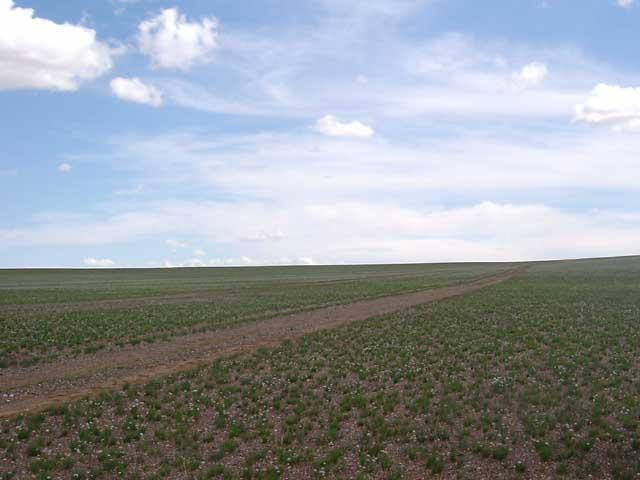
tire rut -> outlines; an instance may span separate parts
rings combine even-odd
[[[165,342],[133,346],[114,351],[105,351],[73,358],[63,359],[27,368],[10,368],[0,372],[0,419],[40,411],[49,407],[119,388],[126,384],[145,383],[155,378],[187,370],[223,357],[264,347],[276,346],[285,340],[294,339],[316,331],[334,328],[357,321],[402,310],[419,305],[466,294],[504,282],[526,269],[525,265],[495,275],[483,277],[469,283],[412,293],[358,301],[350,304],[333,306],[287,315],[282,315],[227,329],[184,335]]]

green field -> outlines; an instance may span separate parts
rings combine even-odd
[[[0,270],[0,368],[20,364],[26,365],[48,360],[58,354],[89,352],[107,346],[156,341],[187,332],[209,330],[235,325],[278,313],[296,311],[318,306],[346,303],[354,300],[414,291],[454,284],[507,269],[509,264],[434,264],[418,265],[308,267],[218,268],[110,270]]]
[[[634,258],[534,264],[527,272],[505,283],[468,295],[314,334],[275,348],[239,355],[202,368],[50,410],[43,414],[3,422],[0,438],[0,478],[214,478],[543,478],[636,478],[640,471],[640,259]]]
[[[374,286],[380,281],[402,279],[413,279],[431,282],[444,282],[465,280],[477,274],[490,273],[508,268],[508,264],[474,263],[452,264],[409,264],[387,265],[255,267],[174,268],[150,269],[32,269],[0,270],[0,304],[25,304],[117,299],[203,292],[225,292],[256,288],[270,288],[311,285],[327,283],[351,283],[359,281]]]

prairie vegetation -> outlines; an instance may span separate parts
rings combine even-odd
[[[191,371],[51,409],[43,413],[3,421],[0,425],[0,478],[187,478],[504,478],[635,478],[640,471],[640,409],[638,352],[640,305],[640,259],[623,259],[535,264],[528,272],[502,284],[465,296],[309,335],[274,348],[234,356]]]
[[[346,303],[359,299],[404,293],[454,284],[507,269],[507,264],[443,264],[439,265],[231,268],[110,270],[29,270],[0,271],[0,369],[16,365],[27,366],[60,355],[90,353],[99,349],[161,340],[185,333],[219,329],[286,312],[293,312],[321,306]]]

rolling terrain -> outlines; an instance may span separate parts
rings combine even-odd
[[[15,415],[0,421],[0,478],[438,478],[635,478],[639,471],[640,428],[639,371],[640,258],[630,258],[532,263],[523,268],[514,265],[452,266],[449,275],[422,277],[424,288],[415,288],[417,278],[398,275],[354,279],[350,291],[373,291],[372,284],[407,282],[412,286],[403,292],[391,288],[343,302],[344,307],[308,303],[304,312],[242,320],[234,326],[208,328],[187,335],[214,335],[277,320],[286,328],[302,328],[292,334],[213,357],[175,372],[163,372],[140,383],[129,383],[25,415]],[[33,365],[12,365],[0,371],[7,379],[12,369],[42,369],[57,363],[146,345],[132,343],[72,354],[63,349]],[[340,311],[361,304],[362,316],[342,317]],[[169,338],[146,346],[177,341],[185,334],[172,329]],[[72,302],[103,302],[96,296]],[[335,320],[315,329],[324,317]],[[185,292],[167,291],[161,294],[182,296]],[[308,329],[299,327],[306,317]],[[268,327],[258,337],[274,330]]]

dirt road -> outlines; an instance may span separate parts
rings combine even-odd
[[[259,321],[228,329],[180,336],[168,341],[127,347],[116,351],[104,351],[26,368],[16,367],[0,370],[0,419],[41,410],[50,406],[121,387],[127,383],[144,383],[156,377],[189,369],[218,358],[239,352],[277,345],[284,340],[296,338],[320,330],[333,328],[353,322],[427,303],[473,292],[506,281],[521,271],[526,267],[519,267],[499,274],[482,278],[466,284],[401,295],[359,301],[346,305],[333,306]]]

